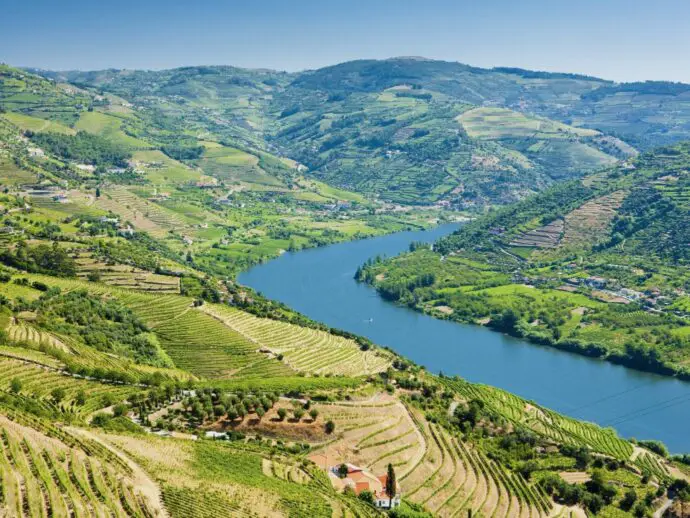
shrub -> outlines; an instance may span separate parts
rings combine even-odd
[[[22,380],[16,377],[11,380],[10,387],[11,392],[16,394],[20,392],[22,388]]]

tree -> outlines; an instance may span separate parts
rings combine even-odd
[[[86,403],[86,395],[84,390],[79,390],[76,396],[76,397],[75,401],[77,405],[82,406]]]
[[[369,490],[362,490],[358,496],[359,499],[369,504],[374,505],[374,497],[373,493]]]
[[[284,421],[287,415],[287,410],[284,408],[279,408],[277,412],[280,421]]]
[[[12,393],[16,394],[20,392],[22,388],[22,382],[20,378],[16,377],[11,380],[10,388]]]
[[[96,190],[95,194],[96,198],[100,198],[101,194],[101,192],[100,187],[97,187]]]
[[[317,409],[313,408],[312,408],[309,413],[310,417],[311,417],[312,421],[316,421],[317,418],[319,414],[319,412]]]
[[[66,395],[66,392],[64,388],[59,387],[54,389],[51,392],[51,396],[54,402],[58,403],[64,399]]]
[[[396,475],[392,464],[389,462],[387,470],[387,475],[385,488],[387,493],[389,497],[389,508],[393,507],[392,506],[392,501],[396,494]]]
[[[301,419],[304,415],[304,411],[302,408],[298,408],[294,410],[293,413],[294,416],[297,421],[300,421]]]
[[[261,420],[265,414],[265,410],[264,409],[262,406],[258,406],[255,411],[258,418]]]
[[[338,466],[338,475],[340,478],[344,478],[347,476],[349,469],[348,471],[348,466],[344,463]]]
[[[129,409],[128,405],[123,404],[119,404],[113,407],[113,415],[116,417],[121,417],[126,415]]]
[[[331,434],[333,433],[335,429],[335,425],[334,421],[330,420],[325,423],[325,431],[327,434]]]
[[[621,509],[628,511],[632,508],[635,503],[637,499],[637,494],[633,489],[629,489],[625,494],[623,498],[621,499],[620,504]]]

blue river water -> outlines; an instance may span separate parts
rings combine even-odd
[[[412,241],[432,241],[458,228],[458,224],[447,224],[427,231],[401,232],[384,236],[284,254],[278,258],[242,273],[237,280],[272,299],[280,301],[315,320],[367,337],[379,345],[386,345],[431,371],[460,376],[468,380],[497,386],[570,416],[613,427],[624,437],[662,440],[673,453],[690,452],[690,383],[638,371],[515,339],[481,327],[440,320],[385,301],[368,285],[357,283],[353,278],[356,268],[370,258],[378,255],[390,257],[406,250]]]

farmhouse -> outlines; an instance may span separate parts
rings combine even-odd
[[[340,480],[343,488],[348,487],[352,489],[357,496],[366,491],[370,491],[373,495],[375,505],[380,508],[394,508],[399,506],[401,502],[401,494],[399,485],[396,480],[396,494],[391,499],[386,490],[387,474],[377,477],[367,470],[351,464],[345,463],[347,467],[347,475]],[[337,465],[330,468],[330,472],[337,477],[339,477],[341,465]]]

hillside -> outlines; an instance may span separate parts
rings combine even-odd
[[[39,72],[43,75],[123,96],[147,114],[179,124],[182,116],[186,132],[212,131],[231,145],[256,148],[289,157],[308,167],[310,176],[334,185],[395,203],[439,203],[470,209],[516,201],[559,180],[580,175],[634,155],[636,151],[689,138],[688,85],[658,82],[621,84],[585,76],[536,72],[510,68],[483,69],[460,64],[416,58],[397,58],[385,60],[360,60],[296,74],[229,67],[191,67],[161,71]]]
[[[683,144],[654,150],[617,166],[576,181],[563,183],[540,194],[476,220],[435,244],[432,251],[427,246],[385,262],[368,264],[357,273],[360,279],[373,283],[385,297],[427,311],[439,317],[486,325],[542,343],[646,370],[689,378],[688,338],[690,331],[688,304],[689,283],[688,264],[690,175],[690,145]]]
[[[214,127],[206,119],[193,129],[188,119],[141,109],[120,96],[53,82],[7,66],[0,70],[0,116],[2,151],[3,185],[11,185],[9,202],[18,206],[25,197],[42,218],[58,224],[69,216],[81,232],[82,253],[80,264],[104,272],[106,259],[138,268],[139,278],[159,267],[178,273],[187,270],[228,277],[252,264],[287,251],[412,227],[424,227],[439,217],[432,211],[422,214],[396,213],[359,195],[305,177],[296,163],[255,147],[227,145],[223,131],[214,134]],[[145,258],[145,250],[153,246],[166,258]],[[19,219],[16,230],[28,231]],[[76,228],[61,228],[73,237]],[[234,99],[237,92],[226,93]]]
[[[355,464],[377,477],[395,471],[403,505],[389,516],[411,517],[475,515],[524,518],[601,515],[646,515],[687,491],[687,457],[671,458],[661,444],[620,439],[612,430],[577,421],[498,389],[432,374],[364,338],[322,325],[234,283],[233,276],[247,266],[291,250],[431,224],[454,214],[440,209],[405,211],[374,198],[381,185],[348,191],[323,182],[285,155],[278,127],[294,125],[300,114],[271,115],[298,88],[322,96],[318,73],[295,75],[214,67],[195,67],[174,71],[67,74],[64,84],[4,65],[0,70],[0,211],[0,488],[0,515],[29,517],[70,516],[166,517],[268,516],[367,517],[385,516],[349,474],[338,474],[343,463]],[[688,148],[681,146],[641,157],[616,168],[544,191],[536,207],[525,202],[490,214],[437,246],[445,256],[423,249],[394,262],[409,261],[414,267],[471,265],[478,283],[495,282],[528,264],[521,275],[536,277],[590,243],[601,243],[591,258],[627,253],[648,258],[647,270],[634,276],[666,292],[687,282],[668,264],[686,265],[686,193]],[[431,99],[397,94],[420,90],[395,88],[399,77],[363,86],[355,73],[351,82],[336,78],[347,96],[330,100],[346,112],[383,102],[415,124],[427,120],[429,134],[402,131],[405,139],[433,140],[445,127],[464,135],[469,149],[498,153],[534,172],[527,189],[575,174],[575,160],[595,168],[631,153],[619,140],[609,140],[620,150],[609,155],[599,133],[517,110],[466,103],[447,114],[434,102],[461,91],[439,80]],[[651,334],[661,341],[685,332],[669,314],[644,313]],[[558,153],[573,153],[572,169],[541,176]],[[436,272],[419,280],[424,303],[439,307],[438,295],[424,299],[436,286]],[[460,314],[459,296],[448,269],[447,307]],[[439,74],[477,74],[473,69],[439,64]],[[349,131],[345,116],[324,124],[324,131]],[[567,293],[579,306],[602,308],[584,294]],[[563,210],[563,235],[540,228],[559,225],[553,211]],[[458,251],[478,235],[471,262]],[[533,139],[538,148],[523,153],[510,146]],[[592,78],[548,76],[592,87]],[[373,112],[355,124],[367,132],[376,119]],[[492,267],[480,266],[479,252],[494,253]],[[485,156],[472,171],[488,170],[496,163]],[[686,310],[681,296],[671,304],[679,314]],[[486,189],[500,190],[490,175],[484,178]],[[435,193],[406,201],[437,200]],[[500,72],[507,85],[515,74]]]

